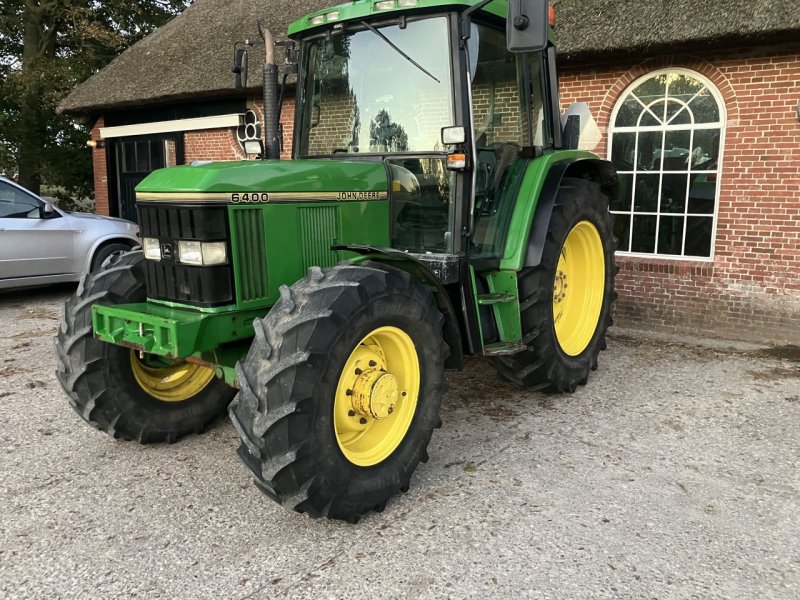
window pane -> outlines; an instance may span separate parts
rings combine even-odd
[[[391,212],[392,216],[391,231],[393,248],[417,252],[435,252],[444,253],[452,251],[449,217],[449,211],[454,173],[446,169],[443,159],[429,159],[410,158],[388,161],[392,174]]]
[[[614,222],[614,229],[613,227],[614,235],[619,239],[617,250],[622,251],[630,251],[629,243],[630,227],[630,222],[631,216],[627,214],[613,214]]]
[[[637,125],[639,116],[644,109],[642,105],[633,95],[629,95],[620,108],[618,112],[615,124],[616,127],[632,127]]]
[[[713,218],[697,217],[687,217],[685,250],[684,254],[693,256],[706,257],[710,257],[712,228]]]
[[[154,140],[150,142],[149,171],[164,167],[166,163],[165,158],[165,144],[164,140]]]
[[[688,175],[678,174],[664,174],[662,180],[661,203],[660,212],[665,213],[683,213],[685,208],[688,179]]]
[[[149,145],[147,141],[138,141],[136,144],[136,172],[143,173],[149,171]]]
[[[659,169],[660,165],[659,157],[662,149],[663,137],[662,132],[658,131],[654,132],[653,131],[643,132],[638,134],[638,146],[637,153],[636,170],[645,171]]]
[[[691,124],[691,113],[684,104],[677,102],[671,101],[668,103],[666,123],[671,126],[682,125],[687,125]]]
[[[705,90],[690,103],[690,108],[693,113],[695,123],[714,123],[720,120],[719,110],[717,102],[711,94],[709,90]]]
[[[631,252],[653,253],[655,248],[656,216],[633,216],[633,230],[631,248]]]
[[[631,207],[633,174],[623,174],[618,176],[619,188],[619,196],[610,203],[610,210],[630,211]]]
[[[717,158],[719,153],[720,137],[720,130],[715,129],[709,130],[695,130],[694,135],[692,154],[692,170],[717,170]]]
[[[648,106],[647,109],[643,111],[638,125],[643,127],[652,126],[661,126],[664,115],[665,106],[665,101],[660,101]]]
[[[691,139],[691,132],[688,130],[670,130],[665,133],[665,137],[663,163],[662,167],[664,171],[684,171],[688,170],[688,158],[690,153]]]
[[[658,205],[659,181],[661,177],[657,174],[650,174],[637,176],[634,201],[634,210],[637,212],[656,212]]]
[[[633,93],[640,98],[645,105],[649,105],[652,101],[665,96],[666,92],[666,87],[667,75],[663,74],[649,78],[634,89]]]
[[[668,95],[672,98],[676,98],[681,100],[686,104],[699,92],[704,88],[704,84],[697,79],[688,75],[681,73],[670,73],[669,78]]]
[[[128,173],[136,172],[136,157],[135,142],[122,142],[123,166],[123,172]]]
[[[520,145],[524,143],[518,87],[517,57],[506,49],[505,34],[487,27],[473,25],[473,36],[477,41],[477,58],[472,85],[475,134],[478,146],[484,147],[493,144],[510,142]],[[541,80],[537,69],[533,69],[532,76],[536,77],[533,98],[533,114],[538,118],[541,113],[542,103],[542,95],[538,85]],[[539,61],[533,61],[537,66]]]
[[[633,170],[633,161],[635,149],[636,137],[637,133],[618,133],[613,136],[612,147],[612,155],[611,159],[615,167],[619,171],[628,171]]]
[[[680,255],[682,245],[684,217],[666,217],[662,216],[659,225],[658,254],[671,254]]]
[[[445,16],[409,22],[406,26],[388,25],[378,28],[381,34],[415,61],[411,62],[373,31],[336,32],[328,38],[319,38],[308,44],[305,67],[309,74],[305,88],[300,91],[302,124],[298,136],[300,155],[343,153],[383,153],[441,151],[441,128],[454,125],[448,27]],[[519,128],[518,94],[499,97],[490,119],[490,127]],[[512,55],[510,69],[500,57],[495,80],[497,91],[510,80],[516,85],[515,59]]]
[[[716,194],[716,185],[717,175],[701,173],[691,176],[691,181],[689,195],[688,213],[705,214],[713,214],[714,210]]]
[[[39,218],[39,202],[33,197],[4,182],[0,182],[0,218],[24,218],[28,217],[35,218]]]

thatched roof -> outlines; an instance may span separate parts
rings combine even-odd
[[[339,3],[343,0],[197,0],[194,4],[173,20],[124,52],[105,68],[75,89],[59,106],[60,110],[75,113],[96,113],[109,108],[115,109],[199,98],[222,98],[235,95],[231,67],[234,41],[256,36],[256,22],[259,18],[276,36],[284,37],[288,24],[303,15]],[[737,43],[750,44],[797,39],[800,28],[800,0],[551,0],[557,12],[557,30],[562,64],[633,54],[650,55],[665,49],[691,49]],[[257,60],[252,60],[249,83],[256,88],[261,83]]]
[[[193,4],[172,20],[125,51],[102,70],[77,87],[59,106],[60,111],[75,113],[90,113],[109,108],[119,108],[203,97],[221,97],[237,95],[231,70],[233,59],[233,43],[248,38],[257,38],[257,20],[261,21],[278,39],[285,39],[289,23],[304,15],[337,4],[340,0],[196,0]],[[261,83],[260,59],[264,50],[262,46],[251,49],[248,85],[257,88]]]
[[[562,62],[572,63],[599,58],[605,59],[625,55],[651,55],[659,51],[680,49],[687,50],[698,50],[740,43],[749,46],[769,42],[796,41],[800,38],[800,0],[551,0],[556,12],[560,55]]]

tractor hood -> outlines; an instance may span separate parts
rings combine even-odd
[[[203,162],[157,170],[148,175],[136,188],[138,201],[164,201],[254,203],[307,200],[365,200],[386,199],[388,189],[387,171],[383,162],[325,159],[308,160],[287,160]]]

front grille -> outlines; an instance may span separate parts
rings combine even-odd
[[[207,241],[227,241],[229,237],[227,208],[223,206],[153,206],[140,204],[138,208],[141,236],[158,239],[162,246],[162,261],[145,260],[145,270],[147,294],[149,298],[171,301],[206,307],[228,304],[234,302],[233,270],[230,264],[207,267],[189,266],[177,262],[178,240]],[[228,257],[232,255],[228,245]]]
[[[340,258],[340,252],[331,251],[331,245],[335,243],[338,237],[338,208],[333,206],[319,206],[317,207],[303,207],[298,210],[300,223],[300,241],[302,249],[302,255],[305,268],[312,266],[328,267],[336,265]]]
[[[232,210],[232,221],[235,243],[235,265],[237,285],[237,303],[263,302],[268,297],[268,288],[266,258],[266,239],[265,235],[263,211],[260,207],[237,207]]]

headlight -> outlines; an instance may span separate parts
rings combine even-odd
[[[207,242],[185,241],[178,241],[178,259],[181,263],[199,266],[209,266],[223,264],[227,262],[226,242]]]
[[[143,238],[142,243],[143,251],[145,258],[150,260],[161,261],[161,256],[160,243],[158,239],[152,238]]]

